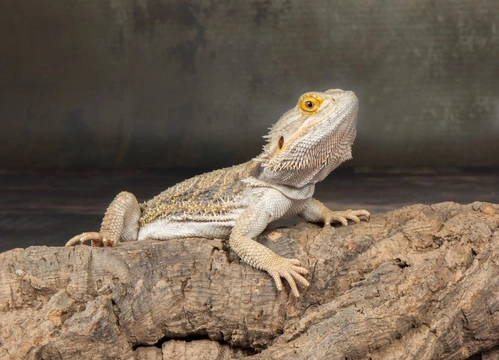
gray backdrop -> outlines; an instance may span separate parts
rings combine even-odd
[[[135,168],[139,167],[212,168],[245,161],[258,153],[263,142],[261,137],[283,112],[293,106],[301,92],[338,87],[355,90],[361,102],[353,166],[499,166],[499,4],[498,0],[440,1],[419,0],[285,1],[256,0],[248,1],[87,0],[26,0],[2,2],[0,6],[0,168]]]

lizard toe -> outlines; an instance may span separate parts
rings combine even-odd
[[[101,241],[102,245],[100,246],[107,247],[111,247],[115,246],[115,242],[108,238],[104,236],[103,236]]]
[[[324,222],[330,222],[328,223],[336,222],[340,222],[343,226],[347,226],[349,220],[359,224],[362,220],[369,221],[370,217],[370,213],[365,210],[347,210],[345,211],[330,212],[328,219]]]
[[[292,265],[299,267],[301,266],[301,264],[300,260],[296,259],[288,259],[288,262]]]
[[[308,270],[301,266],[300,260],[294,259],[280,258],[278,263],[272,269],[266,270],[271,276],[274,280],[278,291],[281,291],[283,287],[281,278],[284,278],[288,283],[294,296],[299,298],[299,291],[296,283],[298,283],[305,288],[309,286],[309,282],[301,275],[308,275]]]
[[[355,222],[356,223],[360,223],[361,221],[358,216],[352,214],[352,215],[347,216],[346,218],[349,220],[351,220]]]
[[[361,209],[359,210],[348,210],[352,217],[353,216],[360,220],[361,219],[365,219],[363,220],[369,221],[370,217],[370,213],[366,210]]]
[[[103,239],[101,234],[97,232],[85,232],[76,236],[75,236],[68,241],[65,245],[67,247],[74,246],[79,244],[81,245],[88,241],[90,241],[93,247],[101,247],[105,244],[103,244]]]
[[[289,285],[293,294],[295,297],[299,297],[300,294],[293,276],[291,272],[284,272],[286,273],[281,273],[280,275],[285,278]]]
[[[283,288],[283,283],[282,285],[281,277],[279,273],[271,272],[269,270],[269,273],[273,279],[275,284],[278,291],[281,292]]]
[[[334,213],[335,214],[331,214],[327,220],[326,219],[325,223],[330,224],[337,222],[341,223],[342,226],[348,226],[348,220],[344,216]]]
[[[369,221],[371,216],[371,214],[366,210],[357,210],[357,214],[356,215],[363,218],[367,221]]]

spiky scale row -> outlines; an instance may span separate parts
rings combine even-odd
[[[254,166],[248,163],[222,169],[194,177],[169,188],[152,199],[142,204],[142,213],[138,223],[143,226],[156,220],[167,218],[172,218],[186,220],[201,221],[205,220],[205,216],[222,217],[237,208],[241,206],[240,199],[247,187],[241,180],[249,176],[249,173]]]

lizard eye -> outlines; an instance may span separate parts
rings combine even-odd
[[[299,103],[299,107],[301,111],[305,114],[310,115],[315,114],[318,110],[323,100],[322,98],[311,94],[305,94],[300,98]]]
[[[283,148],[284,142],[284,137],[282,136],[280,136],[278,142],[277,146],[279,151],[280,150]]]

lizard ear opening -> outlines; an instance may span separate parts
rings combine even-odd
[[[284,137],[282,136],[280,136],[278,142],[277,146],[278,150],[281,150],[283,148],[284,142]]]

